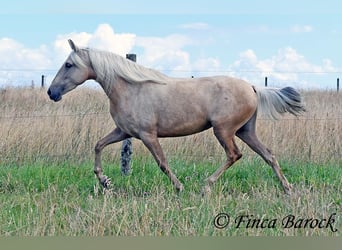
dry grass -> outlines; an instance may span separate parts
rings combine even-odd
[[[118,167],[121,144],[106,147],[104,154],[105,172],[112,177],[114,189],[104,197],[92,172],[93,148],[96,142],[114,128],[108,109],[108,100],[102,91],[82,88],[67,94],[60,103],[50,102],[44,90],[30,89],[5,89],[0,91],[0,203],[2,207],[0,214],[0,235],[30,236],[47,235],[74,235],[93,236],[116,235],[302,235],[341,235],[341,182],[342,100],[341,95],[333,92],[303,92],[308,112],[298,119],[287,115],[281,121],[271,121],[261,117],[258,121],[258,133],[261,140],[275,152],[289,181],[294,184],[294,193],[289,197],[283,195],[280,187],[270,168],[263,166],[260,159],[245,146],[239,143],[245,157],[219,179],[210,197],[202,198],[199,194],[203,179],[216,169],[224,159],[224,153],[210,130],[190,137],[161,140],[173,170],[184,184],[185,190],[182,196],[175,195],[171,185],[155,164],[150,155],[138,140],[134,140],[133,173],[127,177],[121,176]],[[244,213],[259,218],[278,219],[276,229],[236,228],[232,225],[222,230],[216,229],[213,224],[214,216],[224,211],[234,218]],[[283,217],[292,214],[299,218],[327,219],[332,213],[337,213],[335,226],[340,230],[334,233],[328,228],[297,228],[283,229],[280,224]]]
[[[0,144],[1,160],[6,161],[17,161],[41,158],[51,158],[56,159],[63,158],[84,159],[88,160],[93,158],[93,148],[96,142],[114,128],[114,124],[108,112],[108,99],[102,91],[85,88],[81,88],[66,95],[61,102],[55,103],[49,100],[44,90],[34,89],[3,89],[0,93],[0,132],[2,136]],[[290,159],[320,162],[324,162],[341,159],[342,142],[342,101],[341,94],[334,92],[327,92],[312,91],[303,93],[307,111],[303,116],[298,118],[288,115],[278,121],[274,121],[264,118],[260,115],[258,122],[257,132],[261,140],[281,159]],[[224,157],[223,151],[214,137],[211,130],[202,133],[184,138],[161,139],[161,142],[168,156],[179,156],[192,159],[211,159]],[[120,144],[108,147],[105,151],[107,157],[119,157]],[[135,139],[134,144],[135,154],[147,154],[146,149]],[[239,143],[243,153],[248,156],[255,156],[244,144]]]

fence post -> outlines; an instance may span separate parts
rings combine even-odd
[[[129,175],[131,171],[130,160],[131,162],[131,156],[133,152],[132,143],[132,139],[130,138],[125,140],[124,140],[122,144],[121,155],[121,159],[120,163],[121,167],[121,173],[124,175]],[[126,58],[135,62],[136,62],[136,54],[126,54]]]
[[[267,80],[268,80],[266,76],[265,78],[265,87],[267,87]]]
[[[41,77],[41,88],[44,88],[45,82],[45,77],[43,74]]]
[[[126,58],[132,61],[136,62],[136,54],[126,54]]]
[[[337,92],[339,92],[339,78],[337,78]]]

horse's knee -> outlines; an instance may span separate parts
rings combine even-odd
[[[229,155],[227,160],[227,164],[229,164],[229,166],[230,166],[240,159],[242,157],[242,153],[241,152],[237,152],[233,154],[231,154]]]
[[[242,154],[239,150],[238,153],[237,151],[235,157],[234,162],[238,161],[242,156]]]
[[[229,152],[229,157],[232,163],[233,163],[239,160],[242,156],[242,154],[238,147],[236,146],[235,142],[233,142],[233,146],[232,148]]]

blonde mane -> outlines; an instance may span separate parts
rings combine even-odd
[[[94,70],[97,75],[96,81],[101,82],[107,90],[110,90],[112,85],[114,84],[117,77],[121,77],[122,78],[129,83],[134,84],[144,83],[149,82],[157,84],[167,84],[171,79],[171,78],[153,69],[147,68],[116,54],[109,52],[92,49],[86,49],[88,52],[90,61]]]

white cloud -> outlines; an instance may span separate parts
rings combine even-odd
[[[302,55],[298,53],[295,49],[289,47],[287,48],[279,49],[276,54],[269,58],[263,59],[259,59],[253,50],[249,49],[241,53],[238,59],[234,63],[229,66],[229,70],[234,76],[246,79],[248,81],[258,85],[264,85],[264,77],[268,77],[272,82],[273,86],[282,86],[290,84],[302,88],[318,88],[323,86],[317,83],[318,77],[329,77],[329,72],[334,72],[339,71],[333,65],[331,61],[327,59],[323,60],[322,65],[316,65],[311,63]]]
[[[175,34],[165,37],[138,37],[136,41],[136,46],[143,48],[143,53],[139,55],[139,63],[152,68],[162,71],[168,75],[176,77],[189,77],[192,75],[197,76],[213,75],[213,71],[219,71],[220,63],[219,59],[210,57],[208,58],[200,58],[194,61],[191,60],[190,53],[186,50],[186,46],[197,44],[199,41],[195,41],[184,35]]]
[[[27,48],[22,44],[12,39],[8,38],[2,38],[0,41],[0,62],[1,68],[6,69],[40,69],[49,68],[51,61],[46,57],[47,50],[46,46],[42,46],[36,49]]]
[[[66,58],[70,53],[71,51],[70,45],[68,43],[68,39],[72,39],[76,45],[82,47],[86,47],[88,44],[92,36],[91,34],[84,32],[80,32],[82,33],[74,33],[64,34],[58,35],[56,39],[53,44],[54,48],[54,53],[55,57],[54,61],[57,69],[60,65]]]
[[[93,47],[98,49],[107,50],[118,54],[123,56],[130,51],[133,47],[135,43],[136,35],[134,34],[123,33],[119,34],[115,33],[112,27],[108,24],[100,24],[94,32],[95,33],[88,33],[84,32],[59,35],[54,43],[55,52],[59,57],[65,58],[70,52],[70,47],[67,41],[69,39],[73,40],[77,46],[84,47]]]
[[[130,52],[130,51],[133,47],[135,43],[136,35],[127,33],[116,34],[113,29],[109,24],[101,24],[97,29],[91,38],[89,42],[89,46],[92,47],[97,47],[95,48],[111,51],[120,55],[125,56],[126,53]]]
[[[25,47],[24,45],[12,39],[8,38],[0,38],[0,85],[19,85],[23,84],[27,85],[31,85],[32,81],[39,81],[41,76],[39,72],[51,68],[52,64],[50,57],[47,55],[49,54],[47,46],[43,45],[38,48],[33,49]]]
[[[309,25],[295,25],[291,27],[291,32],[298,33],[308,33],[313,31],[313,27]]]
[[[111,51],[124,56],[127,53],[134,47],[136,35],[123,33],[119,34],[115,33],[111,26],[107,24],[100,24],[93,33],[81,32],[75,32],[67,34],[61,34],[56,37],[55,41],[52,42],[52,46],[43,45],[35,49],[28,48],[24,45],[10,38],[4,38],[0,39],[0,68],[3,69],[0,74],[1,85],[3,82],[10,83],[18,82],[19,83],[14,85],[30,83],[34,78],[38,82],[40,79],[40,74],[45,74],[44,70],[49,69],[58,69],[67,56],[71,51],[70,47],[67,40],[72,39],[79,47],[94,47],[100,49]],[[4,70],[5,69],[13,69],[21,72],[10,73]],[[54,76],[49,76],[50,82]],[[48,73],[53,73],[49,71]]]
[[[43,45],[35,49],[28,48],[24,45],[10,38],[4,38],[0,39],[0,64],[2,69],[45,69],[58,68],[60,65],[71,51],[70,47],[67,40],[72,38],[76,45],[83,47],[87,47],[87,46],[110,51],[124,56],[127,53],[134,47],[136,35],[123,33],[124,34],[116,34],[109,24],[102,24],[92,33],[87,33],[85,32],[64,34],[58,35],[52,46]]]
[[[153,68],[160,70],[169,71],[166,73],[171,73],[175,71],[190,70],[190,57],[189,53],[184,50],[184,47],[191,44],[193,42],[188,37],[181,35],[175,34],[163,38],[159,37],[138,37],[136,41],[136,45],[143,48],[143,54],[139,55],[139,62],[144,65]]]

